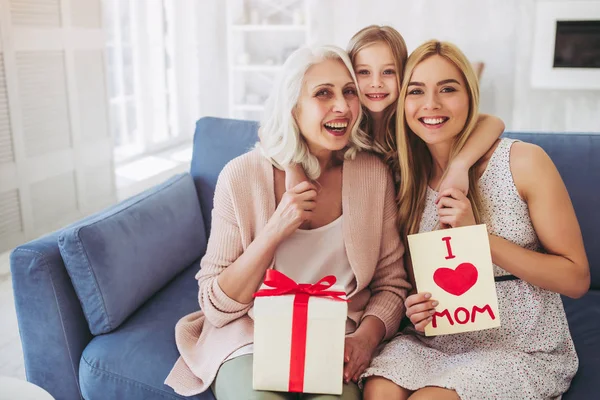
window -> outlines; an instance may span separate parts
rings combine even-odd
[[[184,136],[179,128],[181,113],[177,106],[178,102],[175,44],[178,35],[175,29],[177,10],[177,2],[172,0],[104,0],[104,25],[107,32],[107,74],[111,133],[114,140],[116,163],[122,162],[140,155],[154,152],[179,143],[190,136],[190,131]]]

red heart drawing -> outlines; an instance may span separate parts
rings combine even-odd
[[[433,279],[436,284],[445,291],[456,296],[460,296],[466,292],[472,287],[474,286],[478,278],[478,272],[475,266],[470,263],[466,262],[460,264],[455,270],[448,268],[439,268],[434,272]]]

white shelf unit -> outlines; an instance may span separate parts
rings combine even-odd
[[[309,0],[227,0],[227,9],[229,114],[233,118],[257,120],[261,117],[265,102],[275,79],[285,59],[296,49],[308,43],[310,39]]]

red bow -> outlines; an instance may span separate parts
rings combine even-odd
[[[348,301],[339,297],[347,294],[341,291],[328,291],[336,282],[336,277],[332,275],[326,276],[314,284],[299,284],[284,274],[274,269],[268,269],[265,275],[264,284],[273,289],[261,289],[254,294],[254,297],[278,296],[292,294],[306,294],[310,296],[323,297],[330,297],[338,301]]]
[[[347,294],[341,291],[328,291],[336,281],[336,277],[332,275],[326,276],[314,284],[299,284],[279,271],[272,269],[266,271],[264,283],[273,289],[261,289],[254,294],[254,297],[281,296],[282,295],[295,295],[294,300],[292,322],[290,365],[289,384],[288,388],[289,392],[294,392],[299,393],[303,392],[305,361],[308,312],[308,301],[311,296],[322,297],[327,297],[337,301],[348,301],[339,297]]]

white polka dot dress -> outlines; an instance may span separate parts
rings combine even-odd
[[[496,283],[502,327],[494,329],[433,337],[426,337],[409,327],[389,342],[364,373],[362,379],[371,376],[382,376],[409,390],[415,390],[428,386],[436,386],[455,390],[461,399],[545,399],[558,397],[567,390],[578,367],[578,360],[570,334],[561,300],[558,294],[536,287],[521,280],[509,280]],[[509,163],[510,149],[515,140],[502,139],[490,160],[487,168],[478,184],[483,198],[483,218],[490,232],[528,249],[542,251],[530,219],[527,205],[520,197],[513,181]],[[437,194],[429,188],[426,207],[421,221],[420,232],[431,231],[437,226],[438,218],[434,202]],[[502,268],[494,266],[496,276],[509,275]]]

